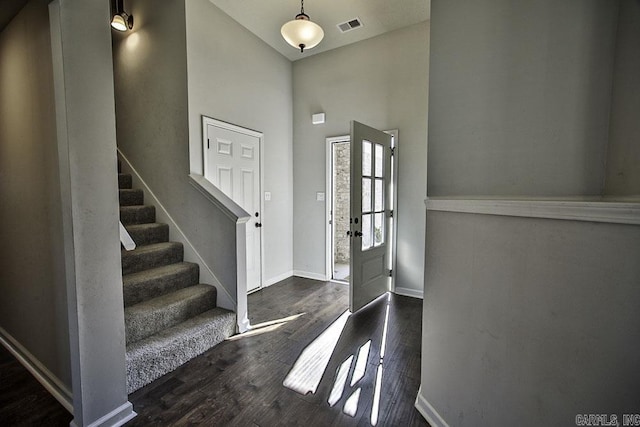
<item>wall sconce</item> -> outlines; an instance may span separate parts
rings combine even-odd
[[[124,10],[123,4],[124,0],[116,0],[116,9],[111,21],[111,27],[119,31],[123,32],[132,29],[133,25],[133,16],[126,13]]]

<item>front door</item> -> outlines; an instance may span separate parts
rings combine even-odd
[[[352,120],[351,127],[351,192],[350,227],[351,245],[350,268],[350,311],[353,313],[390,289],[390,274],[389,259],[391,250],[390,233],[390,219],[392,214],[391,177],[392,136],[388,134]]]
[[[253,131],[211,119],[206,118],[204,122],[206,134],[204,140],[204,176],[241,207],[252,216],[248,222],[246,235],[247,241],[247,291],[251,291],[261,288],[261,229],[262,225],[260,203],[260,146],[261,134]]]

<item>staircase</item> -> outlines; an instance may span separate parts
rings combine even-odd
[[[125,319],[127,374],[127,391],[131,393],[174,369],[234,334],[236,320],[235,313],[216,307],[217,291],[214,286],[199,283],[199,265],[183,261],[183,247],[181,243],[169,242],[169,225],[155,222],[155,206],[145,206],[143,190],[132,189],[132,175],[121,173],[121,164],[118,160],[118,175],[120,210],[120,219],[136,244],[136,249],[129,251],[121,249]]]

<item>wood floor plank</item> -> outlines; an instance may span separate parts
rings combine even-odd
[[[73,417],[4,347],[0,345],[0,425],[5,426],[21,425],[58,426],[68,426]]]

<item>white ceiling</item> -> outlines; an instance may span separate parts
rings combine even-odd
[[[292,61],[359,41],[424,21],[429,19],[430,0],[306,0],[304,5],[305,11],[311,19],[322,27],[326,35],[319,45],[302,53],[286,43],[280,34],[280,28],[286,22],[293,19],[300,11],[300,0],[209,0],[214,4],[251,32]],[[342,34],[336,25],[359,17],[364,26]]]

